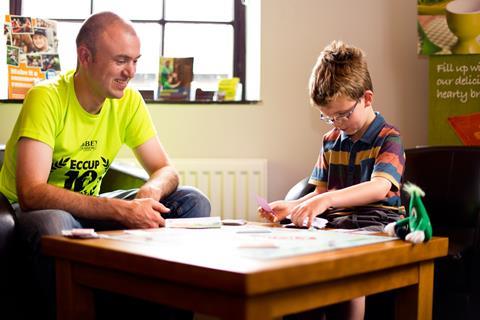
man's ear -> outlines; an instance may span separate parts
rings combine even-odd
[[[373,95],[374,97],[373,91],[369,90],[366,90],[364,94],[365,106],[372,106],[373,102]]]
[[[80,64],[84,65],[85,64],[91,63],[93,59],[91,51],[85,46],[82,45],[77,48],[77,53],[78,59]]]

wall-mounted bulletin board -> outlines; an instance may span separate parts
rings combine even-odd
[[[55,21],[27,16],[4,15],[6,16],[0,16],[0,21],[3,26],[3,31],[0,35],[0,99],[23,99],[26,93],[36,82],[41,80],[55,77],[60,71],[60,61],[58,51],[57,24]]]

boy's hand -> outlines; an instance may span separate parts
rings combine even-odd
[[[267,211],[261,207],[260,206],[257,210],[260,216],[261,217],[271,222],[278,222],[285,218],[288,214],[290,209],[293,206],[289,202],[281,200],[280,201],[276,201],[269,203],[270,208],[271,206],[272,211],[270,212]]]
[[[327,195],[327,193],[323,193],[307,200],[299,204],[292,209],[291,214],[291,219],[293,223],[297,226],[303,226],[306,219],[307,219],[307,227],[310,228],[312,224],[315,217],[320,214],[326,211],[330,206],[330,200]]]

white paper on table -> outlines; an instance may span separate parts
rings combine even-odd
[[[328,222],[328,220],[323,218],[315,217],[312,222],[312,227],[319,229],[325,228],[325,227]],[[306,227],[308,222],[308,218],[305,218],[303,222],[303,227]],[[295,224],[291,223],[284,226],[292,226]],[[285,217],[291,220],[291,215],[287,215],[289,216]]]
[[[216,228],[220,228],[222,224],[219,216],[212,217],[192,218],[183,218],[165,219],[165,228],[180,228],[193,229]]]

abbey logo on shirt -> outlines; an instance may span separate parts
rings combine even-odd
[[[80,147],[81,150],[84,151],[92,151],[96,150],[97,146],[97,140],[85,140]]]

